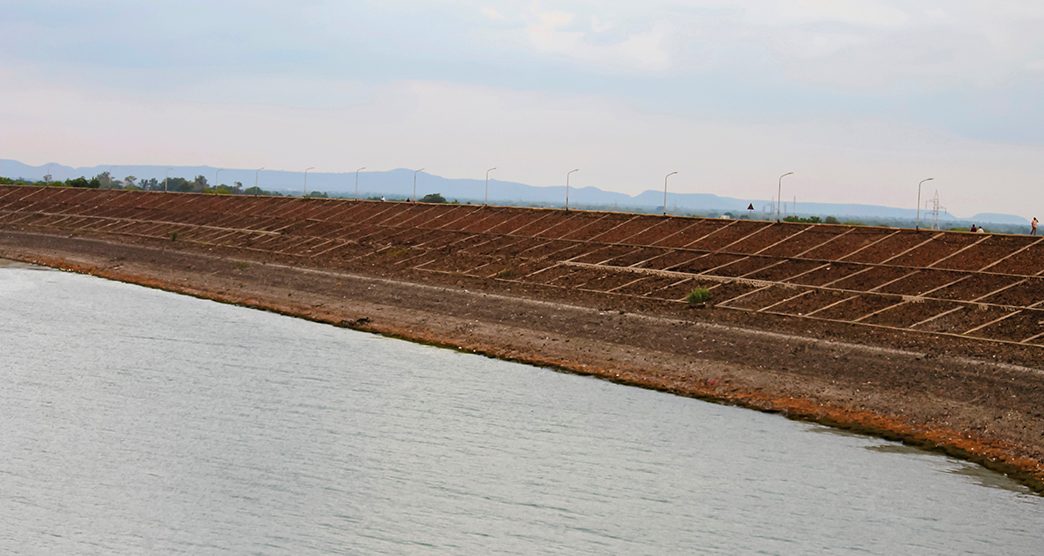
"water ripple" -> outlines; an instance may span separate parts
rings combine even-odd
[[[1042,500],[1002,477],[951,459],[872,439],[745,411],[365,334],[71,274],[0,267],[0,487],[0,551],[7,553],[439,553],[570,554],[793,553],[860,554],[1044,553]]]

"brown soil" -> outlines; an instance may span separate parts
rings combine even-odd
[[[654,259],[647,261],[640,266],[643,268],[647,268],[659,270],[663,270],[675,267],[681,264],[692,260],[706,254],[693,251],[672,250]]]
[[[843,235],[840,235],[826,244],[816,247],[801,256],[807,258],[826,260],[838,260],[855,253],[860,249],[866,247],[892,233],[892,230],[885,230],[870,228],[866,229],[852,229]]]
[[[947,234],[941,238],[930,242],[891,260],[890,264],[910,266],[930,265],[947,257],[974,243],[977,238],[969,234],[962,235],[954,234]]]
[[[1044,272],[1044,245],[1037,244],[1002,261],[988,269],[992,272],[1009,273],[1027,275],[1038,275]]]
[[[732,264],[745,258],[743,255],[734,255],[713,253],[708,255],[699,257],[671,268],[674,271],[696,274],[723,267],[726,265]]]
[[[730,224],[732,222],[717,220],[697,220],[691,221],[690,225],[675,233],[666,236],[652,244],[661,247],[684,247],[710,234],[715,233]]]
[[[753,222],[737,221],[726,227],[722,227],[719,231],[689,245],[687,247],[697,249],[722,250],[735,243],[771,225],[763,222]]]
[[[1009,318],[983,329],[974,334],[989,338],[1007,338],[1011,337],[1030,338],[1044,333],[1044,310],[1023,310]]]
[[[983,302],[1007,305],[1024,306],[1031,306],[1040,303],[1044,303],[1044,278],[1030,278],[1007,289],[992,295],[983,299]]]
[[[960,305],[934,300],[912,300],[894,304],[887,310],[865,319],[867,323],[899,327],[910,327],[932,316],[960,307]]]
[[[852,262],[875,263],[880,263],[908,250],[915,248],[923,242],[930,239],[933,234],[911,231],[903,231],[886,238],[844,258],[844,260]]]
[[[753,291],[739,299],[731,300],[725,303],[730,307],[742,308],[754,310],[758,310],[769,307],[773,305],[802,293],[802,289],[779,286],[773,286],[762,289]],[[719,299],[724,296],[718,293],[714,299]]]
[[[965,275],[954,272],[921,269],[915,274],[879,288],[880,292],[907,295],[919,295],[954,282]]]
[[[969,301],[982,297],[1000,289],[1018,282],[1020,278],[1006,276],[982,274],[973,276],[954,285],[932,293],[931,296],[943,299],[949,299]]]
[[[661,219],[660,223],[641,233],[629,239],[627,242],[638,245],[652,245],[655,243],[660,242],[678,233],[692,225],[692,219],[673,218],[671,219]]]
[[[635,264],[656,258],[664,254],[666,251],[662,249],[644,247],[642,248],[635,248],[630,252],[624,255],[609,260],[606,264],[614,266],[628,267]]]
[[[590,241],[595,241],[605,243],[613,243],[622,242],[638,234],[648,231],[659,222],[657,217],[637,216],[631,216],[618,225],[597,236],[592,237]]]
[[[632,216],[620,214],[289,199],[254,199],[0,187],[0,255],[370,331],[599,376],[613,381],[740,405],[869,432],[952,453],[1009,473],[1044,490],[1044,376],[1040,362],[1044,341],[1018,344],[1042,332],[1042,312],[1027,309],[1040,280],[1008,291],[1014,308],[872,294],[865,289],[929,263],[945,246],[908,258],[901,269],[835,262],[796,281],[819,285],[851,275],[848,292],[782,286],[776,281],[814,268],[824,262],[693,251],[660,251],[639,245],[682,245],[704,238],[703,247],[714,249],[751,248],[803,228],[763,223]],[[776,247],[807,237],[812,246],[845,232],[816,255],[842,257],[891,231],[825,226],[806,230]],[[598,266],[603,261],[619,264],[652,258],[641,266],[699,272],[744,259],[768,283]],[[928,291],[915,277],[940,276],[933,284],[961,274],[924,270],[889,287],[904,291]],[[1024,238],[998,238],[988,257],[1000,259],[1027,242]],[[710,287],[713,299],[704,307],[689,308],[683,297],[695,287]],[[543,234],[625,241],[629,246],[533,238]],[[971,273],[969,292],[1012,277]],[[957,307],[961,309],[911,330],[914,324]],[[572,257],[595,262],[595,267],[562,262]],[[852,322],[890,305],[895,307],[858,323]],[[985,324],[970,337],[954,336]],[[810,318],[798,316],[833,305]]]
[[[890,267],[872,267],[862,272],[856,274],[832,284],[832,287],[862,291],[868,291],[876,288],[905,276],[912,271],[906,269]]]
[[[997,261],[1003,257],[1012,253],[1017,249],[1023,247],[1032,241],[1031,238],[1012,236],[991,236],[984,241],[936,265],[936,267],[944,269],[967,270],[979,270]]]
[[[812,226],[805,229],[802,233],[792,236],[782,243],[766,249],[762,254],[772,256],[795,257],[834,239],[848,229],[837,226]]]
[[[795,292],[795,298],[775,307],[773,311],[794,315],[805,315],[825,308],[831,305],[842,301],[852,295],[841,292],[818,290],[811,290],[803,294],[799,298]]]
[[[808,273],[788,281],[797,284],[819,286],[835,282],[865,270],[865,267],[859,265],[842,263],[832,263],[830,266]]]
[[[740,277],[754,273],[778,262],[778,259],[774,259],[754,256],[740,258],[731,264],[715,269],[710,273],[716,276],[733,277]]]
[[[787,281],[791,278],[811,271],[823,265],[823,263],[814,261],[788,260],[767,267],[746,277],[750,279],[772,281]]]

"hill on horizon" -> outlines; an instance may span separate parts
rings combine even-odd
[[[0,159],[0,176],[42,181],[49,172],[52,180],[62,181],[82,176],[91,177],[107,171],[115,180],[131,176],[138,178],[163,180],[167,175],[189,179],[202,174],[212,186],[217,179],[229,185],[239,182],[245,187],[257,185],[264,189],[288,193],[299,193],[305,190],[305,174],[301,172],[279,170],[223,169],[207,166],[106,165],[71,167],[56,163],[32,166],[13,160]],[[765,216],[775,212],[773,201],[764,199],[742,199],[706,193],[668,193],[668,209],[673,212],[686,211],[740,215],[751,212]],[[901,208],[877,205],[804,202],[795,207],[785,201],[782,212],[789,215],[914,221],[917,214],[916,208]],[[570,205],[618,209],[633,208],[650,212],[663,210],[663,192],[649,189],[634,196],[588,186],[569,188]],[[490,179],[488,197],[491,202],[555,206],[562,206],[565,198],[565,186],[536,186],[515,182]],[[482,179],[448,178],[422,172],[418,174],[416,197],[438,192],[448,199],[482,202],[485,197],[485,183]],[[359,196],[413,197],[413,171],[407,168],[359,173]],[[342,196],[355,194],[355,172],[308,172],[306,189]],[[1028,220],[1022,216],[999,213],[980,213],[967,218],[959,218],[947,213],[940,213],[939,218],[950,226],[962,222],[988,223],[1019,226],[1028,225]],[[921,211],[921,219],[928,220],[927,212]]]

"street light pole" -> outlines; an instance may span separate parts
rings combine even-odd
[[[779,177],[778,183],[777,200],[776,198],[777,204],[776,210],[777,214],[777,222],[781,222],[781,184],[783,178],[794,174],[794,172],[787,172]]]
[[[307,184],[308,172],[316,168],[312,167],[308,167],[304,172],[304,177],[303,196],[307,197]]]
[[[171,168],[167,168],[166,170],[164,184],[164,193],[168,192],[169,173],[173,169]]]
[[[924,182],[933,181],[934,178],[927,178],[920,181],[918,185],[917,213],[916,219],[915,230],[919,230],[921,219],[920,215],[921,203],[921,188]]]
[[[488,204],[488,194],[489,176],[491,172],[497,169],[498,168],[494,167],[486,170],[485,189],[484,206]]]
[[[359,172],[366,169],[366,167],[359,167],[355,172],[355,196],[358,200],[359,196]]]
[[[668,179],[672,176],[679,173],[675,171],[667,174],[664,179],[664,200],[663,204],[664,214],[666,216],[668,212]]]
[[[570,176],[574,173],[579,171],[579,169],[573,169],[567,173],[566,185],[565,200],[565,210],[568,211],[569,209],[569,200],[570,180]]]
[[[412,199],[415,204],[417,202],[416,191],[417,174],[425,169],[423,168],[414,171],[413,178],[413,195]]]
[[[255,171],[255,185],[254,183],[255,191],[257,187],[258,189],[259,181],[259,176],[260,172],[264,170],[266,168],[263,167],[259,168]]]
[[[219,179],[220,173],[224,170],[219,168],[217,168],[215,174],[215,180],[214,187],[216,187],[221,184],[220,183]]]

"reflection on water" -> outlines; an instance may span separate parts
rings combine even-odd
[[[884,444],[867,446],[866,449],[880,453],[889,454],[896,454],[909,455],[913,454],[922,455],[929,455],[916,448],[896,443]]]
[[[0,424],[0,493],[0,551],[22,553],[142,552],[329,553],[714,553],[1041,554],[1044,500],[1021,490],[982,487],[1006,485],[1004,478],[954,460],[851,434],[810,434],[824,429],[785,419],[409,343],[76,275],[0,268]]]
[[[963,461],[945,457],[896,442],[889,442],[873,438],[859,433],[817,425],[808,425],[806,429],[812,432],[854,438],[862,438],[871,443],[863,447],[867,450],[883,454],[894,454],[907,457],[922,458],[930,458],[945,462],[950,466],[944,472],[967,477],[983,487],[1002,489],[1011,492],[1035,497],[1031,490],[1009,477],[993,472],[978,465]]]
[[[966,477],[971,479],[981,486],[989,488],[997,488],[1020,494],[1032,495],[1032,491],[1007,476],[991,471],[981,466],[967,462],[945,458],[935,454],[925,452],[914,447],[904,445],[897,443],[884,444],[867,446],[866,449],[883,454],[895,454],[909,457],[938,458],[946,460],[950,465],[945,472]]]
[[[997,488],[1019,493],[1027,493],[1028,489],[1005,476],[990,471],[980,466],[967,463],[956,462],[953,468],[947,472],[957,475],[969,478],[981,486],[989,488]]]

